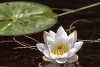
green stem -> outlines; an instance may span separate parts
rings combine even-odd
[[[60,14],[55,17],[57,17],[69,14],[73,13],[86,9],[99,5],[100,5],[100,2],[98,2],[93,4],[80,8],[79,8],[75,10],[70,11],[63,13]]]
[[[55,8],[51,8],[54,10],[66,11],[72,11],[74,9],[65,9]]]

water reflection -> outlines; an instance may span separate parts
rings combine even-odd
[[[73,63],[69,63],[61,64],[50,62],[40,62],[38,65],[38,67],[81,67],[79,64],[79,62]]]

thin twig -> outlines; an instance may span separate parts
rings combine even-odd
[[[13,37],[13,40],[19,44],[23,46],[24,47],[16,47],[12,49],[19,49],[28,48],[37,50],[36,46],[30,46],[29,44],[25,43],[22,42],[15,39],[15,37]]]
[[[8,40],[6,41],[0,41],[0,43],[11,42],[16,42],[12,40]]]
[[[16,47],[12,49],[23,49],[27,48],[37,50],[39,50],[35,47],[37,46],[31,46],[27,47]]]
[[[24,36],[38,43],[41,43],[39,41],[29,36],[25,35]]]
[[[19,41],[14,38],[16,37],[13,37],[13,40],[19,44],[25,47],[28,47]]]
[[[91,43],[96,42],[100,42],[100,39],[95,39],[97,40],[79,40],[82,41]]]
[[[80,20],[77,20],[71,23],[71,25],[69,27],[69,33],[71,33],[71,28],[72,28],[74,24],[79,23],[77,22],[82,21],[82,19],[78,19]]]
[[[84,19],[81,19],[77,20],[71,23],[71,25],[69,27],[69,33],[71,33],[71,31],[74,25],[79,22],[82,21],[91,22],[91,21]]]
[[[72,27],[68,29],[65,31],[69,31],[76,28],[74,27]]]
[[[56,16],[57,17],[65,15],[72,13],[73,13],[86,9],[96,6],[100,5],[100,2],[97,2],[97,3],[90,5],[84,7],[74,10],[68,12],[62,13]]]

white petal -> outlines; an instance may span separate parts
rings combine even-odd
[[[50,37],[54,40],[55,40],[55,36],[56,34],[52,31],[50,29],[49,33],[49,37]]]
[[[48,35],[48,32],[44,31],[43,35],[45,44],[47,44],[47,39],[46,39]]]
[[[62,59],[57,59],[56,62],[62,64],[62,63],[66,63],[67,62],[67,58],[60,58]]]
[[[44,52],[43,52],[46,57],[50,59],[51,59],[50,52],[49,50],[44,50]]]
[[[64,27],[60,26],[57,31],[57,37],[62,37],[67,38],[67,34],[63,28]]]
[[[69,51],[69,57],[72,57],[82,46],[83,42],[81,41],[75,43],[73,48]]]
[[[51,52],[50,51],[50,55],[52,59],[57,59],[61,57],[54,54]]]
[[[76,42],[73,47],[74,48],[76,48],[76,53],[82,46],[83,42],[81,41],[77,42]]]
[[[47,36],[47,45],[53,45],[55,42],[51,37]]]
[[[64,54],[60,57],[63,58],[67,58],[68,56],[68,52]]]
[[[57,59],[61,57],[59,56],[58,56],[52,53],[52,46],[50,45],[48,46],[50,53],[50,55],[52,59]]]
[[[52,51],[53,44],[52,46],[50,45],[48,45],[48,48],[51,53]]]
[[[74,44],[77,40],[77,31],[76,30],[72,33],[74,33]]]
[[[73,56],[70,58],[69,58],[67,62],[72,63],[72,62],[76,62],[78,59],[78,55],[74,54],[74,56]]]
[[[77,51],[76,48],[72,48],[68,53],[68,58],[72,57],[76,52]]]
[[[71,44],[71,48],[73,46],[74,40],[73,38],[69,38],[68,40],[68,44]]]
[[[55,42],[56,43],[62,43],[67,45],[68,44],[66,40],[65,39],[60,37],[56,37]]]
[[[69,44],[73,44],[74,42],[74,33],[71,33],[68,37],[68,42]]]
[[[39,44],[36,44],[37,47],[42,53],[43,51],[49,49],[46,47],[48,46],[42,43],[37,43]]]
[[[44,61],[55,61],[55,60],[48,58],[45,56],[42,57]]]
[[[77,38],[77,32],[76,31],[72,32],[68,37],[68,41],[70,45],[71,44],[73,47],[73,43],[76,42]]]
[[[56,37],[55,41],[55,45],[57,45],[61,44],[66,45],[67,49],[70,50],[70,46],[71,48],[70,44],[68,44],[67,40],[63,38],[57,37]]]

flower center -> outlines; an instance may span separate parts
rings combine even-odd
[[[63,55],[64,53],[68,52],[67,46],[62,44],[60,44],[55,46],[54,45],[52,52],[56,55]]]

